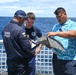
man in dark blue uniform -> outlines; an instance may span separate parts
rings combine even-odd
[[[22,10],[18,10],[14,15],[13,21],[12,19],[9,24],[5,26],[2,32],[3,41],[5,48],[7,56],[7,61],[8,71],[8,75],[28,75],[27,71],[28,73],[28,59],[27,58],[29,57],[31,50],[31,44],[32,42],[28,40],[28,38],[26,36],[25,31],[21,26],[24,22],[26,18],[26,13]]]
[[[35,17],[34,13],[30,12],[28,13],[26,14],[28,15],[26,15],[28,19],[26,20],[26,24],[24,24],[23,28],[25,29],[27,37],[29,37],[33,40],[35,41],[37,38],[38,37],[42,37],[42,33],[41,33],[40,29],[39,29],[33,25],[35,18]],[[35,56],[40,50],[42,46],[41,43],[36,49],[34,53],[32,55],[31,53],[28,59],[29,70],[28,75],[35,75]]]

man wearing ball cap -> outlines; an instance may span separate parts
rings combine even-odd
[[[8,75],[29,75],[27,74],[28,68],[28,62],[27,64],[28,59],[27,59],[31,51],[30,52],[31,48],[31,43],[33,43],[29,41],[26,36],[25,31],[21,26],[24,22],[26,19],[26,14],[23,10],[19,10],[15,12],[14,17],[10,22],[10,23],[6,25],[2,31],[2,33],[3,41],[7,56],[7,61],[8,71]]]

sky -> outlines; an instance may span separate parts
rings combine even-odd
[[[54,12],[58,7],[62,7],[65,8],[65,9],[67,13],[68,17],[76,17],[76,8],[75,10],[76,6],[76,0],[0,0],[0,16],[6,16],[13,17],[15,12],[18,10],[24,10],[27,14],[29,12],[33,12],[36,16],[37,17],[55,17]]]

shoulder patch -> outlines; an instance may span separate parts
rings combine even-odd
[[[22,34],[25,38],[26,35],[24,31]]]

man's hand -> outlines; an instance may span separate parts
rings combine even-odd
[[[48,38],[50,36],[55,36],[56,34],[56,32],[48,32],[47,34]]]
[[[42,44],[41,44],[36,48],[35,52],[32,53],[35,55],[37,55],[40,51],[42,47]]]

